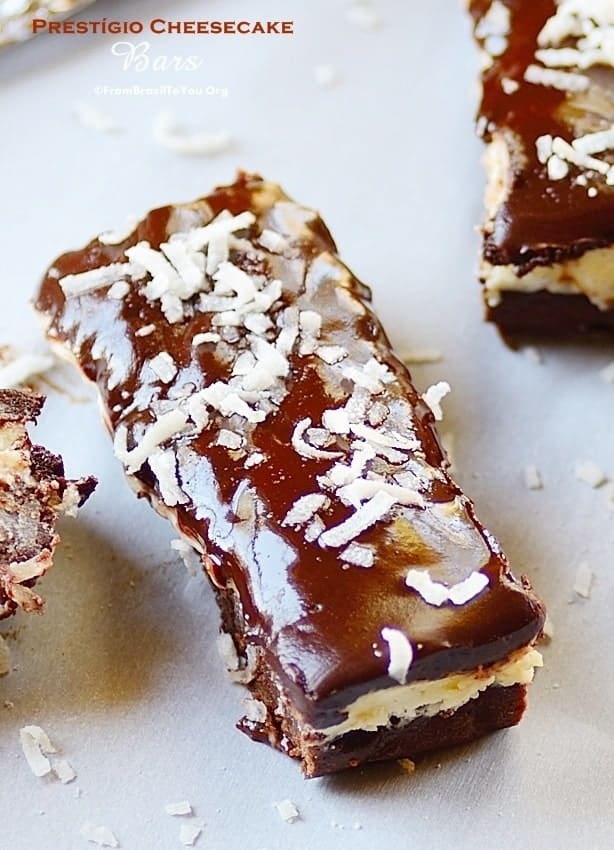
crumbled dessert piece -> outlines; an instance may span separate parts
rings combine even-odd
[[[93,477],[72,481],[65,478],[62,459],[39,446],[32,445],[27,432],[27,424],[36,420],[44,404],[43,396],[16,390],[0,389],[0,619],[13,614],[19,607],[27,612],[42,611],[43,601],[33,590],[33,584],[51,567],[54,550],[60,540],[55,529],[58,516],[62,514],[73,516],[94,489],[96,483]]]

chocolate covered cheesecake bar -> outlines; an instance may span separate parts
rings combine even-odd
[[[277,185],[243,173],[236,181],[193,203],[154,209],[131,233],[104,234],[84,248],[57,258],[43,281],[36,305],[48,325],[48,335],[98,387],[108,428],[130,481],[200,554],[221,606],[224,655],[253,696],[240,728],[300,760],[307,776],[326,774],[369,761],[409,756],[471,740],[492,730],[518,723],[525,706],[525,690],[542,658],[533,646],[543,626],[544,610],[525,579],[515,580],[496,540],[480,524],[469,501],[449,475],[429,404],[415,389],[405,366],[396,357],[370,305],[370,292],[339,259],[333,240],[318,213],[290,200]],[[425,395],[437,413],[439,390]]]
[[[43,600],[33,589],[36,582],[52,565],[53,553],[59,541],[56,526],[58,516],[63,514],[73,516],[94,489],[96,482],[92,477],[72,481],[65,478],[62,459],[40,446],[32,445],[27,432],[28,423],[36,421],[45,401],[43,397],[34,393],[0,388],[0,619],[10,616],[19,608],[27,612],[39,612],[43,606]]]
[[[505,335],[572,335],[590,332],[611,333],[614,325],[614,0],[470,0],[469,5],[482,58],[482,93],[477,130],[486,143],[487,186],[481,276],[488,318],[496,323]]]

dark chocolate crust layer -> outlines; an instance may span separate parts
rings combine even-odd
[[[296,730],[322,729],[341,722],[346,706],[362,694],[496,663],[534,642],[541,629],[545,612],[525,580],[515,580],[496,540],[479,524],[472,505],[449,476],[430,407],[416,391],[369,304],[370,292],[338,258],[333,240],[318,214],[291,201],[278,186],[243,173],[236,181],[191,204],[155,209],[124,240],[101,238],[56,260],[43,282],[36,306],[48,321],[50,338],[68,350],[87,377],[96,382],[116,448],[135,486],[203,555],[203,563],[222,603],[225,625],[255,697],[264,681]],[[429,572],[439,591],[477,580],[480,586],[461,601],[434,604],[406,583],[408,571]]]
[[[90,477],[74,481],[65,479],[62,459],[40,446],[32,445],[27,433],[27,425],[37,420],[45,400],[41,395],[16,390],[0,389],[0,619],[13,614],[19,606],[26,611],[40,611],[44,601],[32,590],[38,578],[51,566],[53,552],[60,539],[55,530],[58,514],[72,513],[83,504],[95,487],[95,479]]]
[[[443,712],[432,717],[418,718],[405,727],[383,729],[373,732],[354,732],[346,734],[331,744],[321,747],[313,747],[305,761],[308,777],[314,777],[329,774],[368,762],[405,758],[415,758],[423,754],[469,743],[496,730],[514,726],[520,721],[526,706],[526,687],[519,685],[507,687],[491,686],[478,697],[453,712]]]
[[[553,339],[568,340],[573,337],[600,336],[611,336],[614,331],[614,309],[603,310],[591,303],[587,297],[582,295],[562,295],[542,291],[533,293],[503,292],[499,305],[487,308],[487,318],[496,324],[503,335],[511,343],[524,337],[548,337]]]

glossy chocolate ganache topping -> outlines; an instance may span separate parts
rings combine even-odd
[[[475,35],[483,51],[484,69],[482,74],[483,94],[478,117],[478,130],[486,141],[502,140],[500,155],[506,158],[505,197],[487,228],[484,255],[494,265],[514,264],[522,274],[537,265],[547,265],[583,255],[589,249],[609,246],[614,240],[614,0],[503,0],[470,0],[469,7],[475,23]]]
[[[317,213],[293,202],[275,185],[242,173],[235,183],[193,203],[154,210],[130,233],[104,233],[84,249],[61,256],[48,271],[36,305],[48,321],[50,338],[65,344],[89,379],[98,384],[117,454],[138,486],[201,552],[209,578],[222,593],[235,593],[241,621],[234,636],[241,650],[256,647],[303,716],[319,728],[335,723],[343,706],[363,692],[490,664],[529,644],[541,630],[544,611],[525,583],[514,579],[496,541],[478,523],[472,505],[445,471],[447,464],[435,432],[433,411],[413,387],[407,369],[393,354],[384,331],[369,306],[370,293],[339,260],[333,240]],[[438,391],[429,394],[436,411]]]

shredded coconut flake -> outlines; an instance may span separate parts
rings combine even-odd
[[[62,784],[68,784],[74,780],[77,774],[69,762],[65,759],[59,759],[53,763],[53,770],[56,775]]]
[[[86,840],[99,846],[117,848],[120,846],[116,837],[112,831],[106,826],[98,826],[88,821],[83,824],[81,828],[80,833]]]
[[[241,435],[227,429],[220,429],[220,430],[216,439],[215,444],[231,450],[239,450],[243,444],[243,439]]]
[[[340,553],[340,557],[345,561],[350,564],[364,568],[372,568],[375,562],[374,548],[356,543],[352,543]]]
[[[275,806],[279,815],[283,820],[289,823],[295,822],[300,816],[299,810],[292,801],[288,799],[285,799],[275,804]]]
[[[186,415],[181,411],[177,409],[160,416],[149,428],[143,436],[140,443],[130,450],[127,449],[127,430],[124,425],[120,425],[116,432],[114,443],[115,454],[124,464],[129,474],[136,472],[156,449],[163,443],[185,430],[188,421]]]
[[[543,487],[542,479],[539,471],[536,466],[532,465],[525,466],[524,476],[526,488],[530,490],[541,490]]]
[[[202,832],[203,828],[201,824],[182,824],[179,831],[179,842],[185,846],[194,846]]]
[[[128,282],[124,280],[120,280],[115,282],[109,289],[107,293],[107,297],[116,300],[120,300],[124,299],[126,295],[130,292],[130,286]]]
[[[292,445],[296,452],[303,457],[320,460],[332,459],[336,459],[342,456],[342,452],[328,451],[316,448],[305,441],[304,435],[308,428],[310,428],[312,423],[311,419],[307,418],[298,422],[295,427],[291,439]]]
[[[211,343],[218,343],[221,339],[220,334],[216,332],[204,332],[202,333],[195,334],[192,340],[192,347],[196,347],[202,344]]]
[[[9,648],[3,636],[0,635],[0,676],[5,676],[10,672],[11,662],[11,657]]]
[[[426,603],[440,608],[444,603],[450,602],[455,605],[463,605],[477,596],[489,585],[489,579],[485,574],[475,571],[462,581],[450,586],[432,579],[428,569],[409,569],[405,580],[406,586],[418,592]]]
[[[443,418],[443,412],[441,406],[441,401],[451,390],[450,385],[446,382],[441,381],[428,388],[422,397],[425,402],[432,411],[436,421],[441,421]]]
[[[116,245],[120,244],[129,238],[133,232],[138,222],[135,216],[130,216],[123,227],[116,228],[105,231],[98,236],[98,240],[101,244],[108,245]]]
[[[593,583],[594,575],[587,563],[583,562],[578,566],[573,586],[573,591],[579,596],[586,599],[590,598],[592,583]]]
[[[327,505],[329,501],[327,497],[321,493],[314,493],[303,496],[296,500],[286,515],[282,522],[282,526],[300,526],[308,523],[316,513]]]
[[[153,128],[153,138],[155,142],[165,149],[177,154],[187,156],[210,156],[228,151],[231,144],[231,136],[225,131],[214,132],[206,131],[187,131],[170,112],[161,112],[155,120]]]
[[[389,654],[388,675],[397,681],[402,685],[406,684],[409,669],[413,660],[413,650],[410,642],[404,633],[398,629],[390,628],[383,628],[381,631],[381,637],[388,644],[389,650]]]
[[[191,803],[185,799],[184,801],[172,802],[165,805],[164,809],[166,813],[172,816],[183,816],[192,814],[193,809]]]
[[[329,529],[319,537],[320,546],[332,548],[339,548],[351,542],[363,532],[385,517],[395,503],[395,497],[383,489],[379,489],[376,493],[363,504],[345,521]]]
[[[501,85],[503,92],[507,95],[511,95],[515,93],[519,88],[519,84],[516,80],[506,77],[502,77],[501,81]]]
[[[608,480],[607,476],[597,464],[591,461],[576,464],[575,472],[576,478],[595,489],[601,486]]]
[[[0,387],[7,388],[12,388],[19,387],[38,375],[45,373],[52,367],[54,362],[52,357],[48,355],[24,354],[0,367]]]
[[[176,461],[175,454],[171,451],[166,451],[156,450],[149,455],[147,459],[151,470],[157,478],[160,491],[164,504],[170,507],[174,507],[179,504],[185,504],[188,500],[187,496],[182,492],[177,479]]]
[[[49,738],[43,729],[39,726],[33,725],[29,725],[20,729],[20,739],[23,752],[29,766],[35,776],[40,777],[44,776],[50,773],[51,769],[51,764],[46,755],[55,753],[56,749],[51,743]]]
[[[532,84],[541,85],[554,88],[558,90],[569,92],[577,92],[586,91],[590,85],[590,79],[585,75],[561,71],[561,70],[545,68],[537,65],[532,64],[527,67],[524,76],[525,81]]]
[[[173,358],[168,352],[162,351],[149,361],[149,365],[159,379],[166,384],[170,383],[177,374],[177,367]]]
[[[139,337],[145,337],[149,335],[155,331],[155,324],[147,324],[149,325],[143,326],[135,331],[135,335]]]
[[[78,274],[70,274],[60,278],[58,282],[64,293],[67,297],[82,295],[106,286],[111,286],[118,281],[124,278],[141,279],[144,273],[144,268],[135,262],[120,262],[98,267]]]

